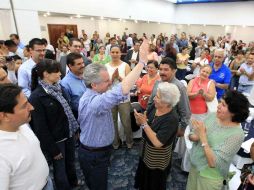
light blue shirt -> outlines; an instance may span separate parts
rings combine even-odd
[[[122,87],[120,83],[111,89],[106,92],[101,94],[89,88],[84,93],[80,100],[78,114],[79,112],[78,120],[80,124],[81,133],[80,138],[81,143],[87,146],[92,147],[102,147],[107,146],[112,144],[114,137],[114,127],[112,115],[111,110],[115,105],[117,105],[128,97],[122,93]]]
[[[25,45],[24,44],[20,42],[18,45],[19,48],[24,49],[25,47]]]
[[[21,88],[22,86],[22,90],[28,99],[29,95],[30,97],[31,91],[31,72],[33,68],[36,64],[32,58],[30,58],[22,64],[21,65],[18,71],[18,84]]]
[[[74,74],[70,71],[69,71],[65,77],[61,80],[60,84],[62,85],[63,89],[67,95],[69,97],[67,97],[71,105],[72,110],[77,111],[78,111],[79,101],[81,97],[86,90],[86,86],[85,85],[84,80],[81,79]]]

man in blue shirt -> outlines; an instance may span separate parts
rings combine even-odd
[[[41,39],[35,38],[29,42],[29,47],[31,55],[31,58],[26,61],[22,64],[21,65],[18,71],[18,84],[21,88],[22,86],[22,90],[26,96],[27,97],[29,97],[31,93],[31,72],[33,67],[43,59],[44,59],[45,53],[46,51],[45,46]]]
[[[211,63],[212,71],[212,72],[209,78],[215,81],[216,90],[217,94],[217,99],[219,100],[224,94],[226,89],[228,89],[231,77],[231,72],[229,68],[225,65],[223,63],[225,57],[224,50],[222,49],[216,49],[214,53],[214,63]]]
[[[81,51],[81,41],[77,38],[71,38],[69,43],[69,47],[70,53],[77,53],[81,54],[84,61],[85,65],[87,65],[91,63],[91,60],[86,57]],[[67,62],[67,56],[62,56],[60,60],[60,68],[61,76],[62,78],[67,74],[69,67],[68,69]]]
[[[71,53],[67,55],[67,64],[70,70],[62,80],[61,85],[66,93],[68,97],[67,97],[71,105],[72,110],[75,117],[77,118],[78,116],[78,111],[79,101],[84,92],[85,92],[86,88],[83,78],[84,69],[85,67],[83,59],[81,54],[77,53]]]
[[[179,48],[180,52],[182,52],[182,48],[184,47],[188,47],[188,41],[186,35],[186,33],[184,32],[181,33],[181,37],[177,42],[177,44]]]
[[[14,41],[17,46],[22,49],[26,48],[25,47],[24,45],[20,40],[19,36],[16,34],[12,34],[8,37],[10,37],[10,40]]]
[[[122,82],[115,86],[110,90],[108,90],[111,85],[111,81],[106,67],[101,64],[91,64],[87,66],[84,72],[84,80],[87,88],[80,100],[79,107],[79,115],[78,122],[79,120],[81,130],[80,139],[81,144],[79,148],[79,161],[85,177],[86,182],[90,190],[107,190],[107,181],[108,169],[110,158],[110,153],[114,136],[114,125],[111,110],[114,106],[119,104],[128,97],[127,95],[142,71],[144,64],[140,62],[136,66],[123,80]]]

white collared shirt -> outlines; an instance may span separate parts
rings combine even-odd
[[[133,49],[132,57],[131,58],[132,60],[136,60],[138,55],[138,50],[136,53]]]
[[[0,130],[0,190],[41,190],[45,185],[49,174],[49,170],[47,162],[42,152],[40,147],[40,143],[30,128],[28,124],[23,124],[25,125],[20,126],[19,130],[15,132],[9,132]]]

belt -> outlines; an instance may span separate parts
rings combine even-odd
[[[89,147],[81,143],[80,145],[81,147],[82,148],[89,151],[94,152],[104,151],[109,150],[112,148],[112,145],[110,145],[102,147]]]

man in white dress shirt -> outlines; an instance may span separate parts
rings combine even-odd
[[[31,117],[32,105],[28,101],[21,88],[13,84],[0,84],[0,169],[0,190],[52,190],[52,181],[48,178],[49,170],[47,162],[41,150],[39,141],[32,131],[27,123],[30,121]]]

